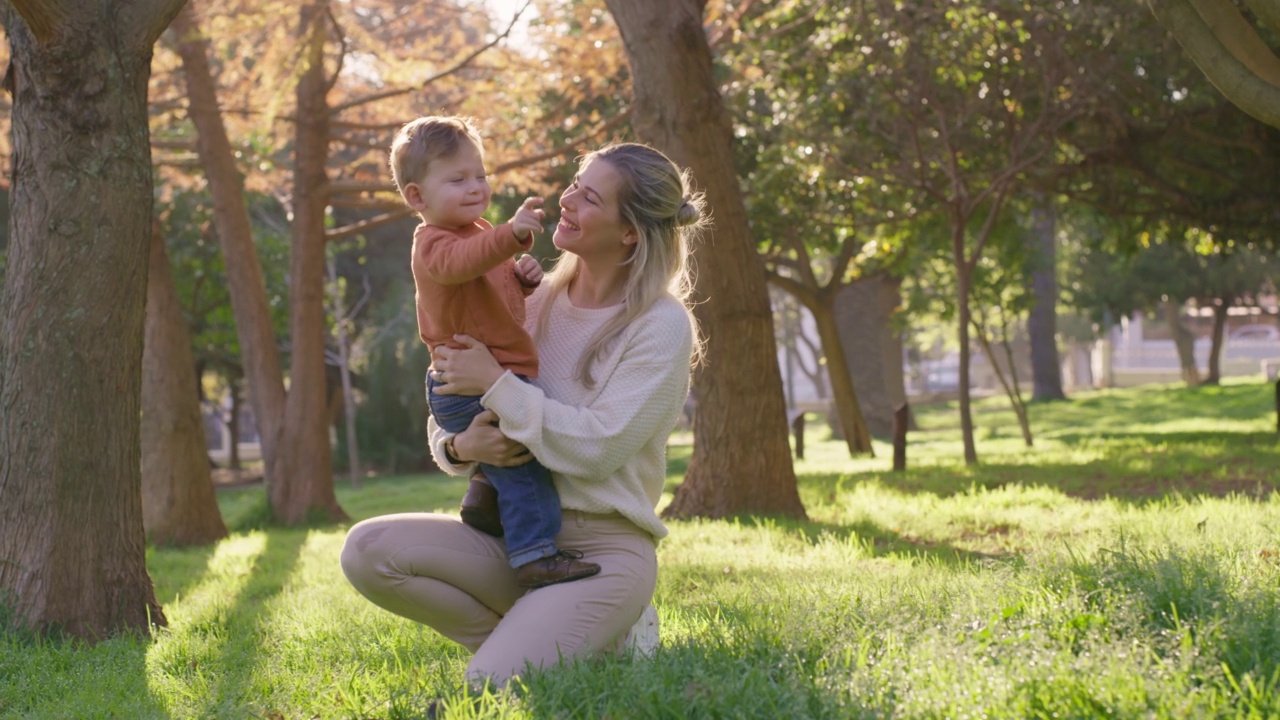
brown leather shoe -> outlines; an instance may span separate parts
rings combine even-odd
[[[497,491],[490,485],[473,477],[469,483],[468,490],[461,503],[460,515],[463,522],[485,533],[495,537],[502,537],[504,533],[499,512]]]
[[[572,550],[561,550],[557,554],[527,563],[516,570],[516,581],[522,588],[533,589],[553,584],[571,581],[595,575],[601,570],[600,565],[579,560],[584,556],[581,552]]]

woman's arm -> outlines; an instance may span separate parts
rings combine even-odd
[[[501,467],[510,467],[526,463],[530,458],[529,450],[522,445],[507,438],[497,426],[498,416],[491,411],[486,410],[475,417],[467,429],[455,435],[440,428],[431,416],[428,420],[428,434],[431,451],[437,465],[447,473],[455,475],[469,475],[474,473],[478,462]]]

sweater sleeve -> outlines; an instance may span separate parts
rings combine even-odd
[[[520,380],[509,372],[504,374],[480,401],[499,416],[499,427],[506,436],[525,445],[544,466],[555,472],[592,480],[607,478],[632,459],[655,435],[668,431],[671,420],[683,404],[688,391],[692,329],[683,308],[665,304],[635,321],[624,337],[625,345],[618,361],[605,377],[596,376],[601,389],[585,407],[568,406],[546,397],[540,388]]]
[[[454,464],[449,460],[444,447],[445,442],[456,434],[444,430],[436,423],[434,417],[429,416],[427,429],[430,449],[434,460],[437,466],[449,475],[470,476],[476,469],[478,463],[470,462]]]
[[[429,280],[444,285],[457,285],[480,277],[521,250],[527,249],[526,244],[516,238],[510,224],[506,223],[495,227],[487,227],[476,233],[464,236],[439,228],[428,226],[422,242],[417,245],[415,263]]]

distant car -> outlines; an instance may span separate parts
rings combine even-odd
[[[1274,342],[1280,340],[1280,328],[1267,324],[1251,324],[1239,327],[1229,332],[1228,338],[1232,341],[1255,342]]]

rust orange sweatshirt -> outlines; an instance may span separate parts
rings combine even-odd
[[[531,248],[532,236],[524,242],[517,239],[509,223],[494,227],[483,219],[458,231],[422,223],[415,231],[411,263],[416,291],[416,309],[421,340],[433,349],[442,344],[452,347],[461,347],[451,339],[456,334],[467,334],[484,343],[502,367],[520,375],[536,378],[538,365],[534,343],[524,328],[526,298],[535,289],[523,285],[515,273],[514,254]]]

